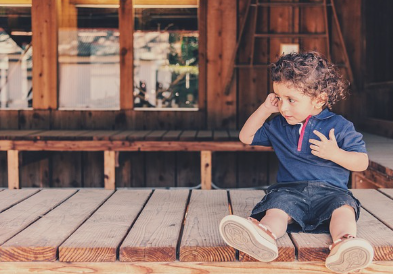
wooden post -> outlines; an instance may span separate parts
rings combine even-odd
[[[212,152],[210,151],[201,151],[201,188],[205,190],[210,190],[212,187]]]
[[[116,157],[116,152],[114,151],[104,151],[104,175],[105,189],[114,190],[115,188],[115,177]]]
[[[9,150],[7,151],[8,169],[8,188],[11,189],[19,189],[20,187],[19,174],[19,151],[17,150]]]
[[[133,12],[133,0],[120,0],[119,17],[119,29],[120,35],[119,39],[120,51],[120,109],[132,109],[133,107],[133,40],[134,25]]]
[[[34,66],[33,73],[33,109],[57,109],[57,81],[58,71],[57,67],[58,45],[57,2],[54,0],[32,0],[32,30],[33,34],[32,38],[33,52],[33,62]]]

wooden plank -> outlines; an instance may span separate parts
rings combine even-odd
[[[32,44],[34,49],[33,58],[34,67],[33,74],[33,85],[34,89],[33,96],[33,109],[57,109],[58,104],[57,87],[58,68],[57,64],[58,42],[57,5],[57,1],[47,0],[32,0],[32,6],[31,10],[32,16],[32,31],[34,35],[32,40]]]
[[[214,130],[213,137],[214,135],[213,139],[217,141],[229,141],[229,136],[228,131],[222,130]]]
[[[211,140],[213,139],[213,131],[211,130],[201,130],[199,131],[198,132],[196,138],[198,141],[202,141]]]
[[[136,141],[138,140],[128,142],[120,141],[39,141],[14,141],[0,140],[0,151],[6,151],[12,149],[23,151],[102,151],[106,150],[123,151],[200,151],[204,150],[217,151],[273,151],[272,147],[252,146],[243,144],[238,141],[219,142],[211,141],[179,141],[175,142],[171,141]]]
[[[212,152],[210,151],[201,151],[201,188],[204,189],[211,189],[212,187]]]
[[[7,209],[22,201],[38,192],[40,190],[38,189],[20,189],[16,190],[5,190],[0,192],[0,212],[2,212]]]
[[[352,192],[356,198],[360,200],[363,208],[365,209],[387,226],[393,230],[393,216],[391,210],[393,207],[393,200],[381,193],[376,190],[368,189],[353,189]]]
[[[17,140],[29,138],[27,137],[29,136],[43,131],[41,130],[1,130],[0,133],[0,139],[3,140]]]
[[[379,191],[383,193],[392,199],[393,199],[393,189],[379,189]]]
[[[134,105],[133,92],[133,68],[134,64],[133,53],[133,39],[134,23],[133,0],[124,0],[120,1],[119,14],[119,32],[126,35],[120,35],[119,39],[120,55],[120,110],[128,109],[132,109]]]
[[[176,175],[177,181],[176,187],[195,187],[201,184],[201,169],[200,165],[201,163],[200,156],[200,152],[176,152],[176,163],[177,165],[176,170],[177,174]]]
[[[358,222],[358,230],[357,237],[362,238],[370,242],[374,248],[374,261],[384,261],[393,259],[393,231],[387,227],[365,210],[362,210]],[[329,234],[315,234],[293,233],[291,235],[295,245],[298,250],[298,261],[324,261],[329,253],[328,247],[332,242],[331,238]]]
[[[104,151],[104,179],[105,189],[113,190],[116,188],[115,183],[116,160],[116,152],[114,151]]]
[[[175,152],[151,152],[145,154],[145,176],[146,180],[145,185],[147,187],[176,187],[175,168],[176,161],[175,156]]]
[[[118,190],[77,230],[59,247],[59,261],[66,262],[101,262],[108,261],[112,262],[116,261],[116,257],[117,249],[126,234],[151,193],[151,190]]]
[[[192,141],[196,139],[196,137],[197,131],[195,130],[185,130],[185,132],[184,130],[180,136],[180,140],[182,141],[186,141],[190,140]]]
[[[89,263],[78,263],[46,262],[39,263],[29,262],[20,262],[14,263],[5,262],[1,264],[0,274],[8,274],[47,273],[59,273],[59,271],[72,271],[76,273],[86,270],[96,274],[121,273],[127,273],[148,274],[152,273],[171,274],[192,274],[197,273],[210,274],[258,274],[262,273],[277,274],[309,274],[332,273],[327,270],[324,262],[273,262],[269,263],[255,262],[250,262],[246,263],[240,262],[174,262],[170,263],[166,262],[147,262],[127,263],[117,262],[99,263],[95,262]],[[390,273],[393,266],[393,262],[388,261],[386,262],[373,262],[366,270],[362,270],[362,273],[384,274]]]
[[[82,169],[83,187],[105,187],[105,177],[103,176],[104,158],[104,153],[95,151],[89,152],[82,152]]]
[[[151,130],[142,130],[140,131],[136,131],[133,133],[127,136],[127,140],[133,141],[134,140],[144,140],[145,136],[151,132]]]
[[[161,140],[163,136],[164,136],[167,131],[165,130],[155,130],[146,135],[145,140],[148,141],[157,141]]]
[[[79,137],[88,137],[92,140],[96,140],[94,141],[101,140],[109,140],[111,136],[115,135],[118,133],[120,133],[120,131],[106,130],[90,130],[92,131],[87,131],[87,132],[80,135]]]
[[[238,141],[239,139],[239,132],[241,131],[237,130],[230,130],[228,131],[230,138],[230,140],[234,140]]]
[[[246,218],[251,215],[251,212],[255,205],[262,199],[265,194],[263,190],[235,190],[229,192],[233,214],[241,217]],[[274,261],[295,261],[295,248],[287,233],[285,235],[277,240],[277,243],[279,254],[278,258]],[[240,251],[239,254],[239,261],[258,261],[245,253]]]
[[[176,248],[178,241],[180,232],[182,225],[189,192],[188,190],[155,190],[141,214],[124,241],[120,248],[120,261],[131,261],[135,262],[140,261],[148,262],[155,261],[176,261]]]
[[[106,200],[114,192],[100,189],[82,189],[72,197],[8,241],[0,247],[0,261],[56,261],[58,247]]]
[[[83,130],[49,130],[45,131],[40,131],[36,133],[28,135],[22,139],[46,140],[88,140],[92,139],[90,137],[85,135],[91,131]]]
[[[227,245],[222,239],[219,233],[219,223],[223,217],[229,214],[227,192],[223,190],[192,190],[188,211],[186,216],[185,225],[180,246],[180,255],[179,260],[183,262],[189,262],[196,261],[200,262],[213,261],[235,261],[235,250]]]
[[[29,225],[44,215],[77,191],[74,189],[52,189],[50,190],[43,190],[26,200],[20,203],[0,214],[0,245],[2,244],[21,231]]]
[[[199,70],[198,81],[198,107],[199,111],[197,111],[206,117],[206,107],[207,101],[206,103],[207,93],[207,14],[208,0],[199,0],[198,3],[199,4],[198,9],[198,28],[199,32],[198,43],[198,58],[199,56],[198,63]]]
[[[111,136],[110,135],[110,140],[127,140],[127,138],[130,134],[131,135],[135,133],[135,130],[124,130],[126,131],[121,131]]]
[[[19,151],[17,150],[8,150],[7,152],[8,172],[8,188],[11,189],[18,189],[20,188],[19,169]]]
[[[179,138],[182,132],[181,130],[170,130],[166,132],[162,138],[162,140],[169,141],[174,141],[179,140]]]

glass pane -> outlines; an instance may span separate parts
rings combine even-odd
[[[24,7],[0,6],[0,109],[24,109],[31,108],[32,104],[32,73],[31,20],[31,7]]]
[[[120,105],[120,77],[119,52],[118,7],[77,7],[70,2],[66,8],[63,2],[61,17],[59,23],[59,108],[64,109],[119,109]]]
[[[149,8],[145,6],[144,8],[135,8],[134,54],[134,105],[136,109],[152,109],[156,110],[175,109],[198,109],[198,77],[199,73],[198,64],[198,43],[199,39],[198,24],[198,8],[194,7],[180,8],[182,7],[170,8]]]

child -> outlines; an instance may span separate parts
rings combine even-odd
[[[248,144],[273,147],[279,160],[279,167],[276,184],[270,187],[264,197],[254,208],[250,217],[246,219],[232,215],[224,217],[220,224],[220,233],[227,244],[261,261],[268,262],[277,258],[278,254],[276,240],[288,232],[300,231],[313,233],[330,232],[333,242],[330,253],[326,260],[326,266],[333,271],[343,273],[367,267],[372,261],[374,253],[370,243],[362,239],[356,238],[356,222],[359,218],[360,204],[347,187],[350,171],[362,171],[368,168],[368,156],[361,134],[355,131],[353,124],[341,116],[329,111],[334,103],[346,96],[348,84],[342,78],[332,64],[315,52],[293,53],[281,56],[278,61],[270,66],[274,92],[268,95],[266,100],[247,120],[240,133],[239,138],[243,143]],[[277,112],[281,114],[266,122],[270,115]]]

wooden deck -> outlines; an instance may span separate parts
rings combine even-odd
[[[100,189],[25,189],[15,190],[1,189],[0,197],[0,273],[92,273],[261,273],[265,268],[270,273],[330,273],[323,265],[331,239],[329,235],[294,233],[283,237],[278,241],[280,256],[276,262],[268,263],[255,262],[250,258],[226,245],[219,236],[218,225],[222,217],[231,213],[246,217],[265,193],[261,190],[209,190],[120,189],[116,191]],[[362,202],[363,208],[359,222],[358,236],[369,240],[375,248],[375,261],[371,267],[361,273],[391,273],[393,269],[393,220],[391,212],[393,205],[393,189],[368,190],[354,190],[355,196]]]

